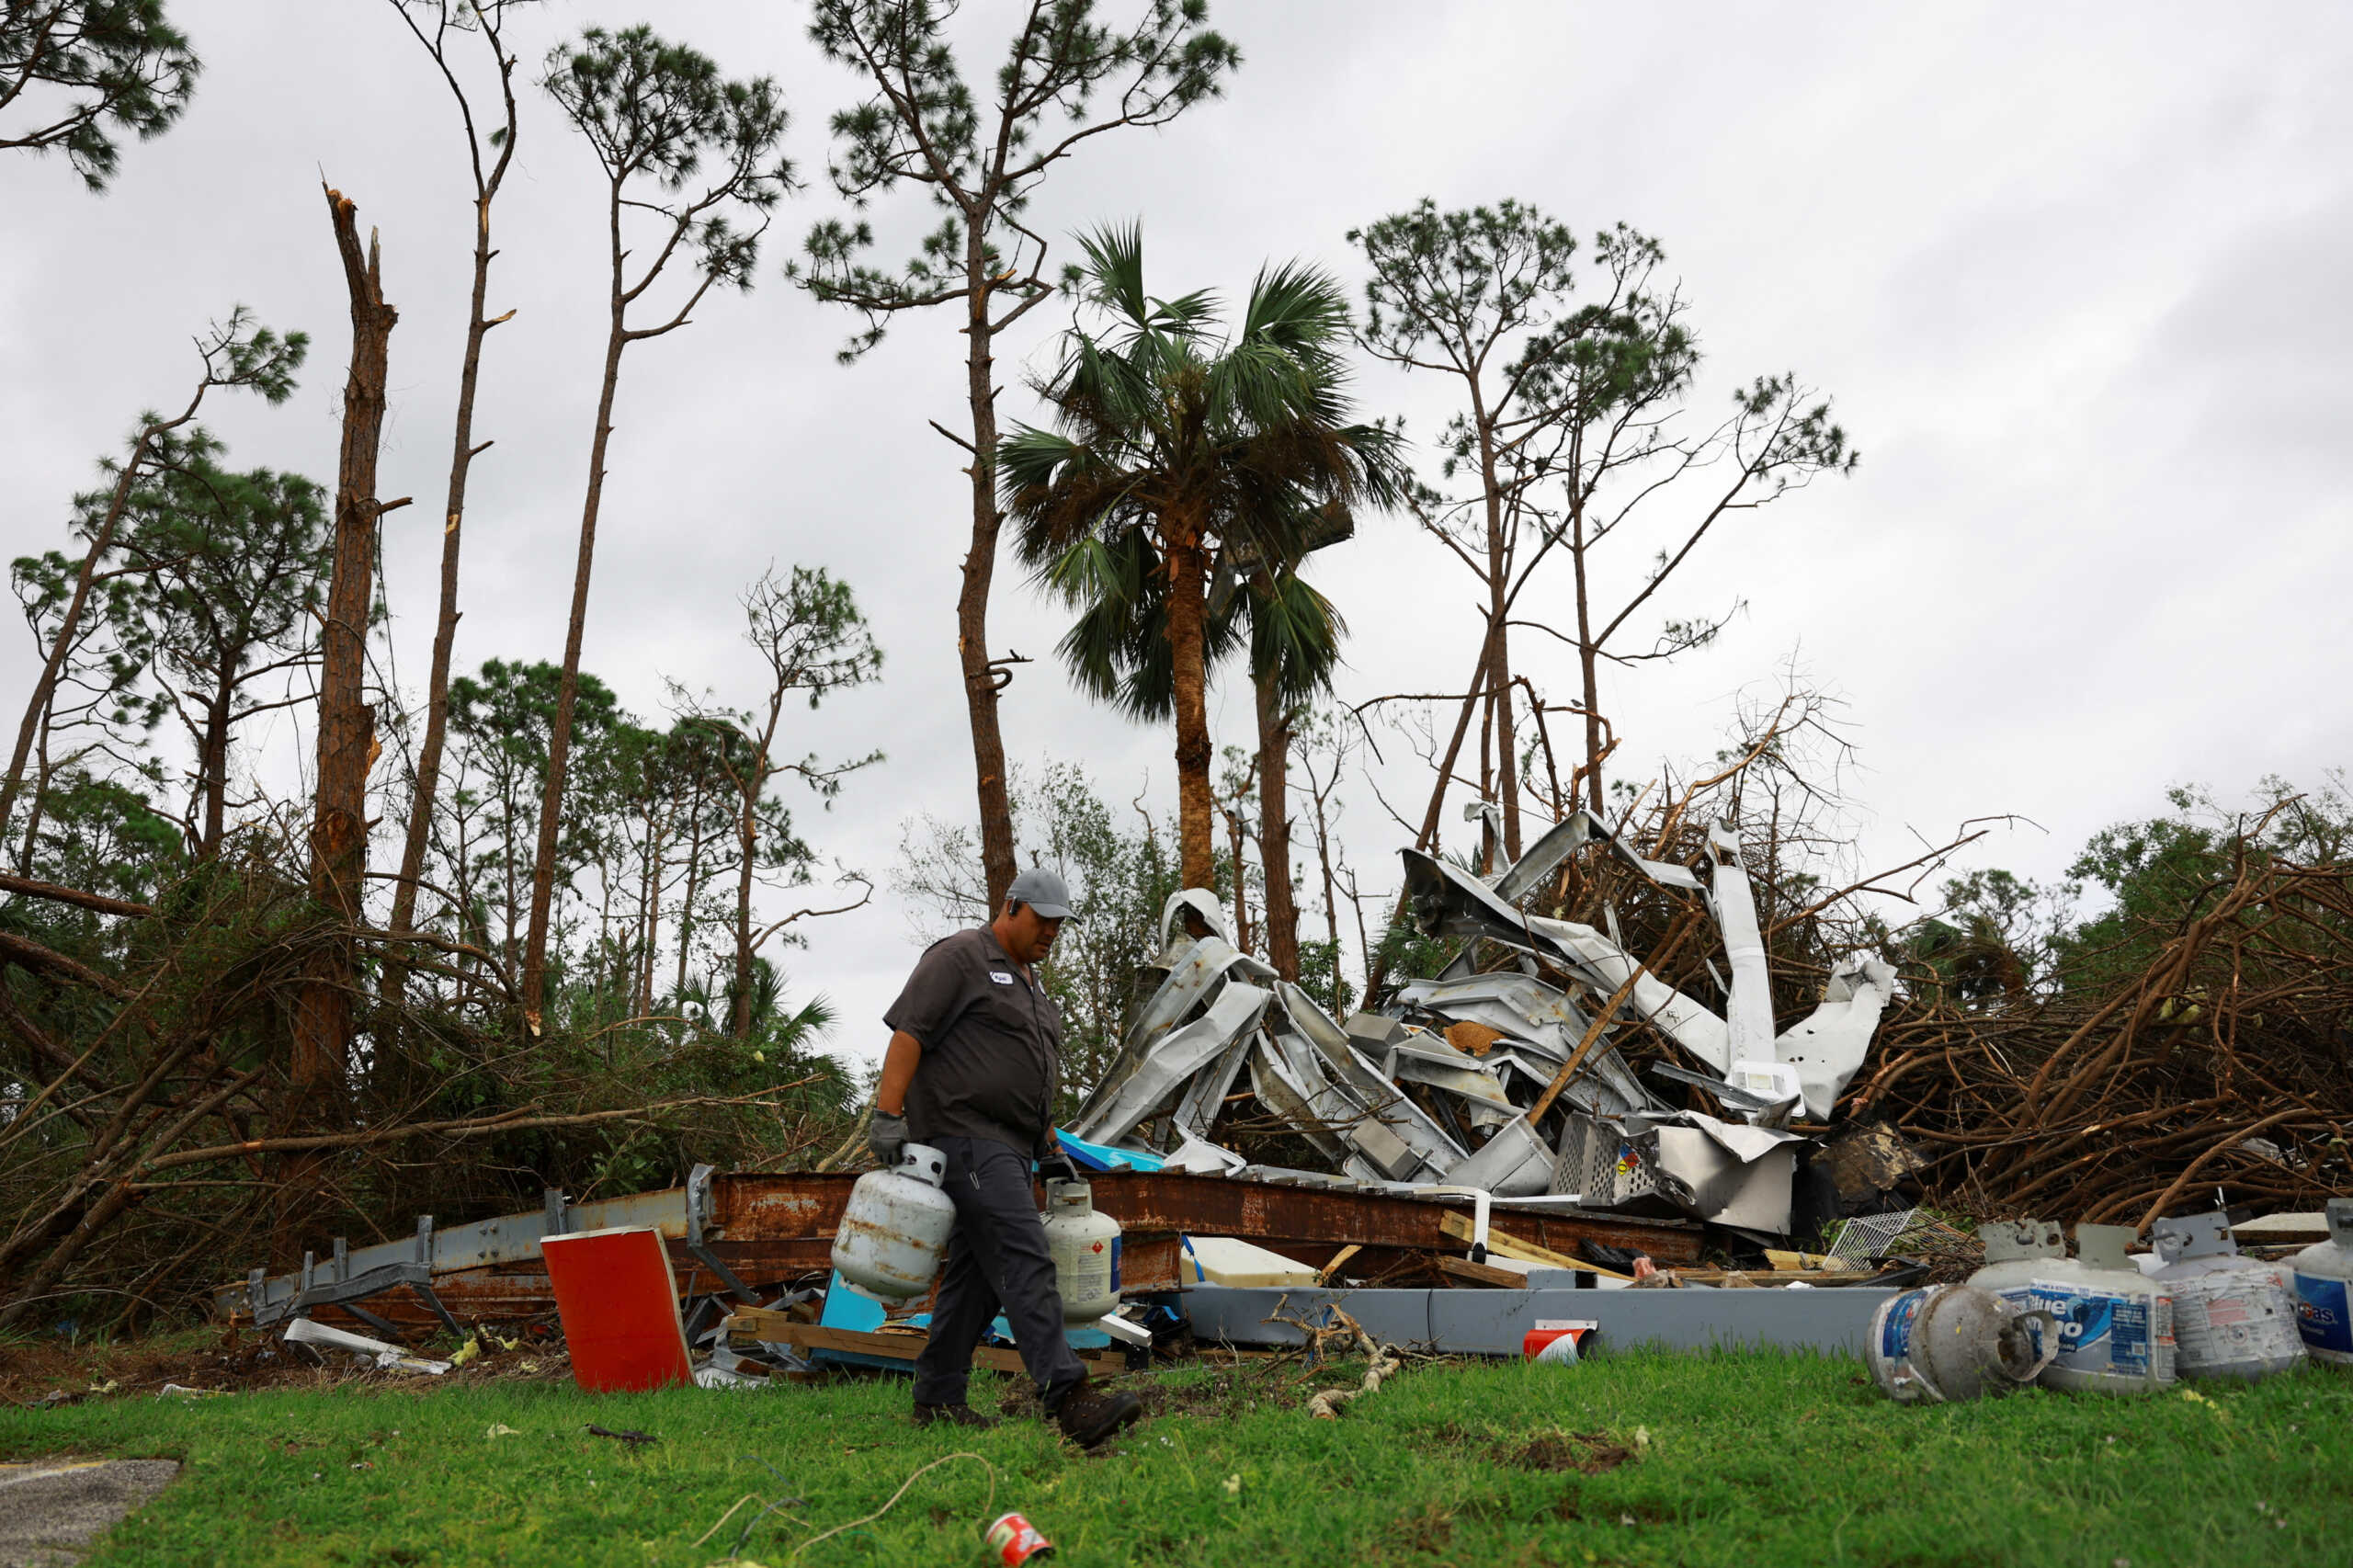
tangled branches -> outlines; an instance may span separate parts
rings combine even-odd
[[[1932,1194],[1957,1208],[1987,1214],[2059,1213],[2078,1221],[2144,1224],[2172,1208],[2218,1191],[2229,1201],[2312,1208],[2347,1182],[2347,1126],[2352,1120],[2353,867],[2298,864],[2265,856],[2245,836],[2169,929],[2128,929],[2116,945],[2122,953],[2154,948],[2143,968],[2102,987],[2061,988],[2052,995],[1972,1007],[1950,1002],[1927,975],[1904,1011],[1882,1026],[1875,1067],[1852,1087],[1843,1108],[1849,1117],[1885,1116],[1933,1155],[1926,1177]]]
[[[698,1158],[744,1165],[786,1160],[840,1135],[843,1083],[830,1061],[765,1051],[676,1017],[632,1017],[529,1038],[494,956],[437,938],[395,937],[338,921],[280,868],[283,858],[259,851],[204,863],[145,906],[11,879],[17,901],[0,913],[0,1083],[15,1085],[0,1105],[0,1330],[43,1304],[89,1297],[121,1322],[182,1313],[224,1274],[266,1258],[286,1267],[337,1233],[381,1240],[383,1219],[425,1210],[454,1220],[537,1202],[543,1185],[582,1197],[670,1185]],[[357,1025],[351,1055],[323,1096],[296,1084],[290,1070],[289,1021],[322,943],[353,946],[363,958],[350,993]],[[451,983],[404,993],[380,983],[388,952]]]

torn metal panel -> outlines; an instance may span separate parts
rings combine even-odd
[[[1726,1108],[1742,1113],[1769,1108],[1776,1102],[1769,1096],[1755,1093],[1711,1074],[1695,1072],[1663,1062],[1654,1062],[1645,1069],[1650,1076],[1704,1089],[1716,1097]]]
[[[1658,1190],[1696,1218],[1741,1228],[1781,1234],[1788,1231],[1796,1137],[1769,1129],[1729,1123],[1693,1111],[1669,1119],[1653,1119],[1650,1127],[1636,1129],[1629,1118],[1628,1139],[1648,1162]]]
[[[1778,1233],[1787,1231],[1798,1136],[1769,1129],[1732,1123],[1691,1111],[1603,1117],[1572,1113],[1564,1129],[1552,1178],[1554,1191],[1579,1191],[1586,1206],[1629,1211],[1654,1211],[1664,1205],[1704,1221]]]
[[[1496,896],[1508,903],[1518,904],[1538,889],[1578,847],[1588,842],[1602,842],[1613,855],[1656,884],[1688,891],[1700,891],[1703,883],[1685,866],[1643,858],[1587,809],[1579,807],[1539,838],[1494,884]]]
[[[1247,1163],[1239,1154],[1197,1137],[1191,1131],[1180,1130],[1178,1147],[1166,1157],[1163,1169],[1185,1174],[1226,1175],[1243,1169]]]
[[[1296,985],[1278,981],[1277,992],[1287,1016],[1334,1080],[1366,1108],[1367,1116],[1411,1149],[1415,1158],[1402,1166],[1385,1141],[1376,1139],[1382,1152],[1375,1153],[1365,1146],[1364,1120],[1360,1119],[1342,1134],[1390,1180],[1441,1181],[1464,1156],[1464,1151],[1433,1119],[1404,1096],[1316,1003]]]
[[[1541,835],[1496,881],[1494,890],[1497,898],[1507,904],[1518,906],[1533,892],[1580,846],[1590,840],[1593,819],[1582,807]]]
[[[1711,1065],[1725,1066],[1731,1061],[1727,1024],[1716,1013],[1643,970],[1636,978],[1627,1005],[1631,1010]],[[1612,994],[1640,966],[1637,960],[1602,933],[1579,923],[1531,917],[1529,925],[1574,954],[1579,962],[1572,967],[1603,995]]]
[[[1698,1130],[1668,1126],[1657,1129],[1651,1134],[1660,1187],[1688,1212],[1716,1223],[1778,1235],[1788,1233],[1794,1165],[1793,1152],[1782,1148],[1753,1161],[1742,1162]]]
[[[1336,1163],[1346,1158],[1347,1147],[1330,1128],[1332,1119],[1318,1113],[1313,1099],[1317,1093],[1334,1094],[1327,1081],[1302,1081],[1292,1074],[1285,1052],[1278,1046],[1261,1040],[1249,1058],[1253,1092],[1261,1102],[1284,1119],[1322,1154]],[[1312,1051],[1302,1040],[1298,1051],[1312,1057]]]
[[[1544,1193],[1550,1187],[1555,1161],[1554,1152],[1521,1115],[1504,1124],[1484,1146],[1459,1164],[1449,1176],[1449,1184],[1477,1187],[1501,1197],[1530,1196]]]
[[[1273,997],[1267,990],[1233,980],[1222,986],[1203,1016],[1163,1037],[1108,1096],[1091,1096],[1072,1130],[1089,1142],[1110,1142],[1121,1137],[1171,1096],[1182,1084],[1241,1035],[1256,1027]]]
[[[1188,888],[1173,892],[1165,903],[1158,927],[1159,945],[1164,954],[1171,953],[1172,949],[1180,949],[1194,938],[1177,925],[1180,913],[1189,911],[1207,927],[1211,935],[1232,948],[1234,936],[1226,920],[1224,911],[1214,894],[1205,889]]]
[[[1174,1122],[1187,1141],[1207,1135],[1243,1066],[1254,1047],[1255,1029],[1247,1029],[1237,1035],[1208,1066],[1196,1074],[1172,1115]]]
[[[1728,824],[1711,824],[1707,841],[1712,871],[1705,898],[1720,932],[1731,973],[1726,1012],[1729,1060],[1774,1062],[1774,1025],[1767,956],[1747,875],[1740,858],[1740,841]]]
[[[1169,964],[1167,975],[1140,1010],[1110,1067],[1071,1122],[1072,1131],[1095,1142],[1109,1141],[1086,1130],[1104,1107],[1142,1066],[1146,1059],[1173,1028],[1211,1000],[1232,976],[1272,980],[1274,971],[1238,950],[1222,937],[1211,937],[1190,944]]]
[[[1417,1083],[1502,1109],[1508,1116],[1516,1109],[1498,1077],[1477,1060],[1448,1049],[1438,1050],[1404,1046],[1393,1049],[1383,1064],[1384,1075],[1395,1081]]]
[[[1575,967],[1574,958],[1529,926],[1529,917],[1500,900],[1488,887],[1471,875],[1416,849],[1402,849],[1408,903],[1417,926],[1432,936],[1483,937],[1539,953],[1570,967]]]
[[[1813,1014],[1783,1033],[1776,1043],[1776,1055],[1797,1069],[1799,1084],[1809,1115],[1826,1119],[1865,1059],[1882,1012],[1893,997],[1896,974],[1892,965],[1875,958],[1851,958],[1839,961],[1824,991],[1824,999]]]

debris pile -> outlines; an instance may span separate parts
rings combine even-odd
[[[1944,1208],[1990,1216],[2040,1211],[2063,1199],[2082,1221],[2139,1225],[2216,1193],[2256,1212],[2315,1209],[2353,1182],[2353,863],[2299,864],[2266,848],[2251,834],[2232,841],[2219,868],[2182,876],[2179,903],[2136,915],[2058,983],[1962,1002],[1921,992],[1882,1028],[1870,1072],[1855,1083],[1841,1108],[1851,1122],[1883,1117],[1934,1165],[1921,1178],[1929,1199]]]
[[[1582,809],[1552,828],[1500,874],[1485,880],[1413,849],[1404,851],[1408,907],[1424,935],[1461,940],[1449,963],[1400,987],[1381,1009],[1340,1019],[1234,944],[1213,896],[1199,889],[1174,894],[1162,915],[1156,984],[1138,1011],[1111,1068],[1066,1129],[1109,1164],[1138,1158],[1157,1168],[1407,1189],[1451,1188],[1628,1213],[1679,1213],[1767,1239],[1788,1233],[1800,1136],[1791,1120],[1823,1121],[1860,1066],[1894,988],[1894,969],[1878,959],[1847,960],[1833,971],[1814,1013],[1776,1034],[1766,950],[1737,837],[1727,824],[1711,828],[1701,870],[1641,857]],[[1589,844],[1608,851],[1654,888],[1698,895],[1726,959],[1721,1013],[1657,977],[1697,921],[1688,915],[1646,960],[1630,952],[1618,934],[1528,910],[1571,856]],[[1723,1116],[1668,1105],[1624,1053],[1636,1029],[1662,1038],[1707,1072],[1654,1060],[1648,1079],[1704,1089]],[[1254,1164],[1221,1140],[1253,1123],[1290,1132],[1326,1169]]]

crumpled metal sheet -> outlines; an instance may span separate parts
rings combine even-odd
[[[1255,1027],[1273,998],[1270,992],[1235,980],[1223,985],[1202,1017],[1166,1034],[1108,1096],[1093,1099],[1073,1124],[1073,1131],[1091,1142],[1112,1142],[1128,1132],[1173,1094],[1184,1081],[1224,1050],[1235,1037]]]
[[[1427,1011],[1452,1020],[1476,1022],[1497,1029],[1517,1045],[1550,1057],[1556,1066],[1567,1060],[1591,1022],[1565,994],[1530,976],[1504,971],[1449,981],[1415,982],[1399,992],[1399,1005]],[[1627,1067],[1614,1047],[1604,1043],[1588,1055],[1586,1071],[1606,1086],[1620,1110],[1638,1109],[1657,1103]]]
[[[1826,1118],[1865,1059],[1881,1017],[1893,996],[1896,973],[1893,966],[1876,958],[1848,958],[1836,966],[1816,1011],[1781,1034],[1775,1047],[1779,1059],[1795,1065],[1806,1109],[1815,1119]]]
[[[1273,968],[1238,950],[1225,938],[1212,936],[1186,945],[1168,965],[1166,976],[1140,1011],[1125,1037],[1120,1053],[1071,1123],[1072,1131],[1091,1141],[1107,1142],[1117,1136],[1089,1130],[1098,1125],[1105,1106],[1138,1074],[1172,1029],[1211,998],[1233,975],[1262,982],[1275,979]]]

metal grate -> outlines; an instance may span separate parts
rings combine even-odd
[[[1580,1191],[1585,1207],[1606,1208],[1617,1207],[1656,1189],[1655,1174],[1632,1144],[1614,1126],[1588,1117],[1573,1116],[1570,1120],[1579,1129],[1577,1152],[1574,1156],[1564,1142],[1562,1177],[1576,1175],[1581,1178],[1574,1187],[1564,1179],[1555,1179],[1556,1189]]]
[[[1900,1237],[1914,1225],[1922,1211],[1916,1207],[1847,1221],[1828,1250],[1828,1256],[1859,1266],[1867,1265],[1871,1258],[1890,1253]]]

